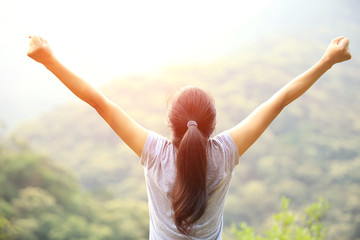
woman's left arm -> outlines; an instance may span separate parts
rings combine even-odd
[[[257,108],[245,119],[233,128],[229,130],[229,132],[237,146],[240,156],[256,141],[271,123],[285,107],[303,94],[328,70],[335,64],[348,60],[351,58],[349,47],[349,39],[343,37],[339,37],[332,40],[328,47],[328,48],[323,57],[309,69],[295,78],[283,87],[269,99]]]
[[[94,108],[99,114],[128,146],[140,157],[142,152],[143,147],[147,138],[148,132],[145,128],[140,125],[123,110],[117,105],[104,96],[103,94],[81,78],[76,75],[61,63],[54,55],[49,45],[46,40],[38,36],[30,37],[29,49],[27,55],[36,61],[42,64],[50,71],[70,90],[78,97]]]

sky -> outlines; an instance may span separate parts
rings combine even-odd
[[[334,36],[354,32],[354,28],[360,26],[352,23],[360,23],[358,15],[359,5],[356,1],[340,1],[250,0],[246,1],[242,0],[184,0],[180,1],[160,0],[103,1],[65,0],[58,1],[40,0],[0,0],[0,134],[22,122],[35,117],[41,113],[73,99],[72,94],[42,66],[26,56],[29,35],[40,35],[48,41],[56,56],[72,70],[92,84],[98,87],[117,78],[137,74],[153,74],[168,66],[174,65],[207,62],[226,57],[256,41],[260,41],[264,36],[275,35],[287,31],[289,35],[306,34],[306,28],[324,24],[321,19],[329,16],[340,17],[349,17],[352,22],[346,29],[335,24],[328,26],[327,32],[333,32]],[[341,11],[348,4],[353,5],[352,10],[347,8],[337,16],[337,11]],[[296,26],[297,34],[292,30]],[[288,22],[293,24],[290,28]]]

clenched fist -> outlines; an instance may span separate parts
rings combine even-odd
[[[50,47],[47,41],[39,36],[29,36],[30,41],[29,42],[29,48],[27,54],[29,57],[36,61],[45,65],[50,62],[54,59],[54,56]]]
[[[337,37],[332,40],[327,49],[323,58],[327,61],[332,65],[338,63],[351,59],[351,55],[349,45],[349,39],[344,37]]]

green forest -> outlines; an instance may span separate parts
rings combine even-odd
[[[92,239],[96,240],[107,239],[147,239],[148,229],[147,205],[142,201],[133,200],[131,201],[113,197],[95,196],[84,190],[71,172],[57,165],[47,157],[34,153],[27,144],[15,139],[1,143],[0,150],[1,155],[0,160],[1,167],[0,178],[1,187],[0,194],[0,240],[25,239],[29,240],[48,239],[57,240],[64,239]]]
[[[16,139],[2,141],[0,147],[0,163],[2,167],[0,173],[2,186],[0,194],[0,240],[25,239],[51,239],[55,240],[66,239],[88,239],[101,240],[122,239],[126,240],[135,239],[147,239],[148,233],[147,228],[148,224],[147,207],[143,201],[124,201],[117,199],[97,195],[84,191],[70,172],[59,166],[49,159],[33,152],[27,144]],[[274,215],[274,224],[266,233],[266,238],[256,234],[252,228],[243,223],[239,226],[232,224],[232,233],[236,235],[236,240],[247,239],[256,239],[261,240],[282,238],[291,240],[294,236],[298,239],[324,239],[325,231],[322,221],[329,204],[321,199],[316,203],[306,208],[306,215],[300,217],[288,210],[290,200],[282,197],[282,209],[280,213]]]
[[[359,63],[355,60],[335,66],[327,73],[303,96],[287,107],[270,126],[259,140],[240,158],[226,202],[223,239],[336,239],[353,240],[360,239],[360,126]],[[138,158],[112,131],[93,109],[74,97],[74,101],[63,105],[19,126],[0,141],[0,239],[148,239],[148,221],[147,198],[143,170]],[[234,126],[282,86],[309,67],[320,58],[327,45],[321,40],[310,46],[304,43],[308,39],[273,37],[264,44],[256,44],[226,58],[213,62],[168,67],[158,74],[131,76],[115,80],[101,89],[105,95],[118,104],[142,125],[165,136],[170,137],[166,119],[167,101],[178,88],[185,85],[197,85],[207,90],[214,96],[217,110],[217,127],[214,135]]]

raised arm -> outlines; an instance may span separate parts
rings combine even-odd
[[[268,100],[255,109],[249,116],[233,128],[229,130],[229,133],[238,147],[239,154],[242,155],[260,136],[270,124],[286,106],[304,93],[328,70],[335,64],[344,61],[351,59],[351,56],[349,48],[349,39],[343,37],[339,37],[332,40],[328,47],[328,48],[324,55],[318,62],[305,72],[294,79],[287,84],[277,92]]]
[[[28,54],[29,57],[42,64],[49,70],[70,90],[78,97],[93,107],[125,143],[140,157],[148,134],[148,131],[131,118],[127,113],[114,103],[108,99],[100,92],[88,83],[76,75],[63,65],[54,55],[46,40],[38,36],[32,36],[30,38]]]

